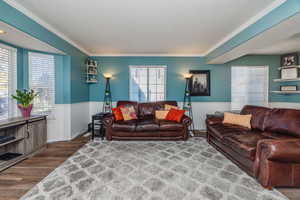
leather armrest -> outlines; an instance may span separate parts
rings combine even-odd
[[[208,117],[206,120],[206,124],[209,125],[213,125],[223,123],[223,121],[224,117],[212,116],[214,117]]]
[[[300,139],[294,138],[296,139],[286,139],[278,140],[268,139],[259,141],[258,146],[257,144],[258,151],[266,155],[262,156],[267,159],[272,161],[285,162],[300,163]]]
[[[182,117],[182,123],[186,126],[188,127],[189,126],[192,124],[192,119],[189,117],[185,115]]]
[[[115,120],[114,115],[110,115],[105,117],[104,117],[102,121],[102,122],[106,128],[107,127],[112,126]]]

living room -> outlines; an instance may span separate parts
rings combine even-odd
[[[300,199],[299,165],[300,109],[299,35],[300,31],[300,0],[290,0],[236,1],[232,0],[150,1],[133,0],[116,2],[106,0],[72,1],[2,0],[0,4],[0,94],[0,199],[10,200],[17,199],[35,200],[40,199],[148,199],[188,200],[201,199],[217,200],[226,199],[263,200]]]

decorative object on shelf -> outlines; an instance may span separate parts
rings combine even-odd
[[[18,104],[18,108],[19,108],[21,112],[23,117],[29,117],[31,113],[33,106],[32,102],[34,99],[38,94],[39,93],[35,93],[33,89],[29,90],[24,89],[22,90],[16,90],[16,95],[12,95],[12,98],[16,100],[17,100]]]
[[[110,79],[112,78],[112,74],[108,73],[104,73],[106,74],[103,74],[106,79],[106,85],[104,95],[103,105],[102,112],[109,113],[111,113],[112,105],[112,100],[110,86]]]
[[[289,53],[291,54],[286,54],[281,56],[281,66],[285,67],[289,66],[293,66],[298,65],[298,54],[296,53]]]
[[[87,65],[86,72],[86,82],[89,83],[96,83],[98,82],[97,78],[98,74],[98,66],[97,61],[91,60],[93,59],[88,58],[86,62],[86,67]]]
[[[183,106],[183,110],[186,110],[187,111],[187,115],[192,119],[192,123],[189,128],[189,131],[191,131],[193,135],[194,128],[193,117],[192,105],[191,100],[190,90],[189,87],[189,83],[192,76],[192,74],[184,74],[184,78],[186,79],[186,82],[184,94]]]
[[[190,95],[193,96],[210,96],[210,71],[208,70],[190,70],[190,74],[192,74],[191,78],[189,80],[189,87]]]
[[[280,91],[297,91],[297,85],[288,85],[286,86],[280,86]]]
[[[281,68],[281,79],[294,79],[298,78],[298,68],[296,67],[289,67],[287,68]]]

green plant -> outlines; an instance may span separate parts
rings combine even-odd
[[[33,89],[29,90],[24,89],[22,90],[16,90],[16,95],[11,95],[13,99],[17,100],[19,104],[21,104],[24,108],[28,108],[31,103],[33,100],[38,94],[39,93],[35,93]]]

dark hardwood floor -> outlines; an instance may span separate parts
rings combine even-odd
[[[47,145],[47,149],[26,160],[0,173],[0,200],[17,200],[21,197],[35,185],[39,182],[52,171],[74,153],[87,142],[88,142],[89,138],[87,137],[81,137],[68,142],[60,142],[52,143]],[[277,190],[279,190],[292,200],[300,200],[300,189],[286,188],[281,188]]]

